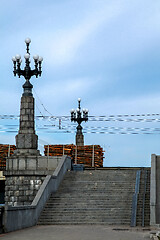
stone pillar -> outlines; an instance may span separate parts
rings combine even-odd
[[[34,99],[30,91],[30,95],[23,94],[21,98],[20,117],[20,122],[19,131],[16,137],[16,149],[12,155],[6,159],[6,170],[4,174],[6,178],[5,189],[5,205],[16,206],[26,205],[30,205],[35,197],[47,174],[52,175],[58,163],[54,157],[47,157],[41,156],[39,150],[37,150],[38,146],[38,137],[35,133],[34,108]]]
[[[35,133],[34,110],[34,99],[31,93],[28,95],[23,94],[21,98],[20,115],[20,120],[19,131],[15,138],[16,138],[16,149],[11,157],[7,158],[5,175],[6,177],[5,200],[5,204],[14,206],[23,205],[30,205],[34,198],[42,183],[45,178],[46,174],[44,171],[39,171],[41,170],[40,163],[40,153],[38,149],[37,151],[38,145],[38,137]]]
[[[84,135],[82,134],[76,134],[76,145],[79,146],[84,146]]]
[[[17,149],[14,154],[17,155],[40,155],[39,150],[37,150],[38,146],[38,137],[35,133],[34,113],[34,100],[33,96],[22,96],[21,98],[20,117],[20,126],[18,134],[16,136],[16,149]]]
[[[82,129],[81,125],[78,125],[77,129],[76,138],[76,145],[79,146],[84,146],[84,136],[82,132]]]

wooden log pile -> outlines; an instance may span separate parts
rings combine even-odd
[[[103,167],[103,156],[104,152],[100,145],[85,145],[83,146],[75,146],[72,153],[74,157],[75,162],[77,162],[77,164],[84,164],[85,167]],[[76,151],[77,153],[77,160],[76,157]]]
[[[45,156],[61,156],[66,155],[70,156],[73,161],[72,153],[74,145],[72,144],[68,144],[66,145],[44,145],[45,152],[44,150],[44,152]]]
[[[66,155],[70,156],[73,162],[73,163],[80,164],[84,164],[85,167],[103,167],[103,164],[104,152],[100,145],[92,145],[76,146],[72,144],[68,145],[46,145],[44,146],[45,150],[44,152],[45,156],[59,156]]]
[[[15,149],[16,149],[16,146],[14,145],[0,144],[0,170],[4,170],[6,167],[6,157],[7,157],[13,154]]]

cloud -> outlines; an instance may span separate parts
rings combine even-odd
[[[18,93],[13,91],[13,88],[12,91],[10,91],[6,89],[7,90],[0,90],[1,101],[1,105],[0,114],[4,115],[6,114],[10,115],[8,114],[14,114],[19,115],[20,105],[20,97],[22,96],[18,95]]]
[[[97,98],[96,101],[92,101],[88,103],[89,105],[88,107],[92,113],[94,115],[99,114],[97,115],[102,115],[121,114],[134,114],[159,113],[160,105],[160,95],[151,94],[149,95],[144,95],[132,97],[126,96],[128,97],[121,97],[117,98],[116,96],[108,98],[106,97],[108,96],[101,98]]]
[[[34,4],[32,9],[29,9],[31,18],[33,17],[32,21],[29,21],[27,14],[27,22],[24,17],[24,22],[25,28],[18,27],[16,30],[16,34],[12,34],[9,39],[7,32],[3,39],[12,53],[12,49],[17,48],[19,52],[25,46],[20,42],[27,36],[31,37],[33,41],[35,51],[39,52],[43,55],[48,66],[61,67],[65,65],[72,64],[78,60],[83,61],[91,61],[96,58],[98,60],[111,59],[116,60],[117,56],[126,62],[128,61],[128,56],[138,56],[140,52],[144,51],[151,45],[153,41],[158,42],[158,38],[160,35],[158,28],[159,17],[159,4],[153,2],[151,7],[150,5],[150,1],[130,1],[122,0],[120,1],[92,1],[87,5],[83,0],[81,6],[74,13],[70,14],[75,6],[74,2],[70,1],[70,11],[67,9],[64,13],[64,9],[67,5],[64,3],[59,5],[48,1],[43,6],[43,10],[39,5],[37,15],[35,14],[36,4]],[[13,19],[8,18],[14,26],[19,26],[19,15],[22,17],[24,15],[19,13],[17,18],[16,14]],[[65,26],[66,15],[71,15],[70,19]],[[60,17],[64,14],[64,20],[60,19],[56,11],[56,10],[60,12]],[[83,12],[83,7],[86,7],[86,13]],[[21,9],[23,14],[23,4],[21,4]],[[63,23],[63,25],[59,26],[59,21]],[[43,20],[35,21],[41,19],[43,13]]]
[[[63,115],[67,114],[67,115],[71,114],[69,112],[71,108],[76,108],[77,106],[77,99],[78,97],[82,98],[83,103],[84,105],[86,100],[85,96],[90,90],[91,89],[96,87],[95,83],[92,79],[85,77],[83,78],[77,78],[69,79],[58,81],[50,82],[49,84],[45,84],[42,86],[37,86],[37,88],[35,88],[35,92],[33,91],[34,95],[36,99],[36,103],[37,107],[43,111],[45,115],[48,115],[48,113],[44,111],[42,104],[44,104],[49,112],[50,112],[54,115]]]
[[[78,52],[81,48],[86,42],[89,44],[89,42],[87,42],[91,36],[95,34],[101,25],[108,25],[113,18],[117,18],[123,9],[120,8],[120,4],[116,1],[116,4],[103,4],[105,5],[100,4],[100,7],[97,8],[93,11],[88,13],[88,14],[84,19],[82,18],[80,22],[78,24],[71,28],[58,30],[55,34],[51,32],[46,34],[47,38],[46,41],[44,36],[43,39],[47,44],[49,50],[45,53],[50,55],[46,55],[46,57],[48,59],[47,63],[49,64],[60,65],[67,64],[72,62],[78,58]]]

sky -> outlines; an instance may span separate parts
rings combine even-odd
[[[160,114],[160,0],[153,0],[54,0],[39,1],[35,0],[0,0],[0,47],[0,70],[1,74],[0,81],[0,98],[1,102],[0,115],[19,115],[20,99],[23,91],[22,86],[25,81],[23,77],[19,78],[13,76],[13,64],[11,58],[17,54],[22,56],[22,66],[24,67],[23,55],[25,54],[25,45],[24,41],[26,37],[31,37],[30,51],[32,56],[36,54],[43,56],[42,76],[38,78],[32,77],[31,82],[34,87],[33,92],[36,102],[36,115],[51,116],[70,116],[70,110],[77,107],[77,99],[81,98],[82,108],[89,108],[89,116],[96,116],[97,121],[89,121],[83,124],[85,141],[86,145],[98,144],[104,148],[105,152],[104,166],[150,166],[152,153],[160,154],[160,131],[154,129],[160,127],[159,116],[154,114]],[[66,144],[75,143],[75,132],[65,133],[58,127],[58,120],[36,120],[36,127],[39,140],[39,148],[43,154],[43,144]],[[15,144],[15,136],[18,129],[18,120],[8,119],[0,119],[0,144]],[[69,129],[75,129],[76,125],[68,121],[61,119],[61,125]],[[98,116],[108,116],[114,115],[110,121],[100,121]],[[130,116],[144,114],[142,121],[129,121],[126,119],[139,119],[139,116]],[[149,128],[155,134],[142,134],[144,128]],[[141,134],[130,134],[129,128],[134,128],[133,132],[140,130]],[[39,128],[50,124],[48,132]],[[12,124],[15,131],[9,133],[8,129]],[[155,120],[148,121],[144,120],[148,118],[146,114],[150,114],[149,118]],[[119,134],[120,128],[128,134]],[[95,133],[90,133],[92,128],[96,128]],[[125,115],[129,116],[122,116],[120,122],[118,115]],[[32,59],[31,65],[33,69],[34,64]],[[101,132],[105,128],[106,133]]]

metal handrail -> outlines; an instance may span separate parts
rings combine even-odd
[[[135,189],[135,193],[133,195],[132,202],[132,206],[131,221],[131,227],[135,227],[136,225],[137,209],[138,200],[138,196],[139,192],[140,184],[141,170],[138,170],[136,174],[136,178]]]
[[[143,199],[142,214],[142,227],[146,226],[145,225],[145,202],[146,194],[147,180],[148,171],[146,170],[145,169],[144,183]]]

